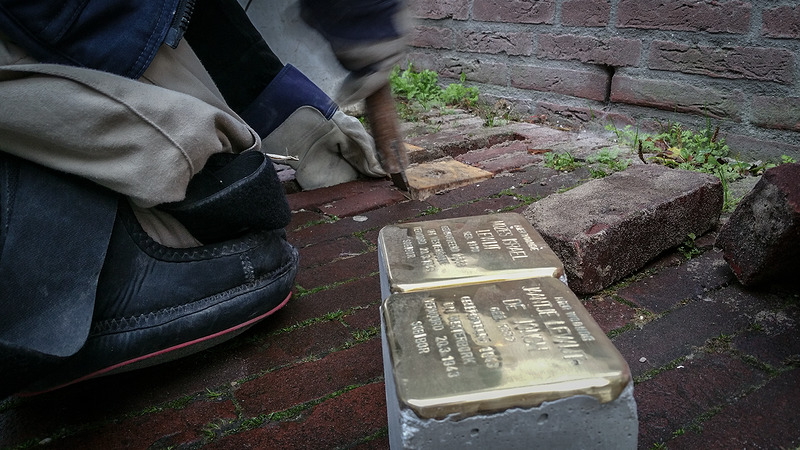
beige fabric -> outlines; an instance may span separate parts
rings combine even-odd
[[[227,106],[217,88],[188,44],[182,42],[176,50],[164,45],[139,81],[89,69],[38,63],[0,35],[0,149],[45,166],[84,177],[125,195],[130,199],[137,218],[148,235],[161,244],[172,247],[187,247],[201,245],[182,225],[169,215],[151,208],[159,203],[183,200],[189,179],[201,169],[210,155],[220,152],[237,152],[260,148],[261,142],[256,133]]]
[[[260,141],[254,131],[227,107],[191,50],[184,43],[175,50],[163,45],[150,70],[138,81],[95,70],[50,64],[20,64],[0,66],[0,144],[3,150],[43,165],[87,178],[127,196],[140,207],[151,207],[161,203],[182,200],[189,179],[201,169],[210,155],[219,152],[237,152],[260,148]],[[19,58],[18,52],[7,46],[0,54],[8,59]]]

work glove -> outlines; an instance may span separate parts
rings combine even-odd
[[[337,104],[295,67],[286,65],[254,102],[241,113],[242,118],[256,130],[262,138],[262,150],[266,153],[279,157],[281,161],[295,169],[295,179],[304,191],[354,180],[361,174],[373,177],[387,176],[378,160],[374,142],[359,120],[340,111]]]
[[[402,64],[406,54],[407,38],[410,28],[406,10],[401,0],[301,0],[301,13],[304,20],[330,43],[333,52],[343,67],[351,72],[343,82],[336,99],[342,105],[352,104],[365,98],[387,83],[389,74],[394,66]]]

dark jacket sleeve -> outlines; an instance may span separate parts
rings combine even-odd
[[[194,1],[180,0],[0,0],[0,31],[41,62],[65,64],[96,69],[132,78],[140,77],[164,42],[177,45]]]

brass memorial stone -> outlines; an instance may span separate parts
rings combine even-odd
[[[462,417],[514,408],[531,408],[542,403],[581,394],[595,397],[603,403],[615,400],[630,381],[630,372],[626,362],[569,288],[557,278],[543,278],[454,286],[443,289],[394,294],[385,301],[382,308],[389,354],[397,395],[402,405],[411,409],[421,418],[443,418],[451,414]],[[476,227],[463,227],[474,233]]]
[[[390,293],[409,292],[472,284],[539,277],[561,277],[564,273],[563,265],[539,234],[522,215],[512,213],[506,213],[391,225],[384,227],[379,233],[379,254],[381,270],[385,276]]]

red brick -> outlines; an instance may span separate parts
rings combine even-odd
[[[312,269],[304,270],[299,271],[296,280],[296,284],[308,290],[319,287],[356,278],[362,277],[378,270],[377,257],[377,252],[370,252],[339,260],[329,264]]]
[[[386,427],[387,419],[383,383],[372,383],[351,390],[300,413],[297,419],[280,422],[270,422],[260,427],[240,433],[226,436],[203,447],[210,449],[250,448],[293,448],[300,449],[349,448],[355,443],[376,433]]]
[[[303,296],[295,299],[291,308],[284,308],[272,318],[276,327],[287,327],[308,319],[321,317],[328,313],[358,307],[368,306],[381,299],[380,283],[377,275],[374,275],[328,289]]]
[[[469,52],[495,54],[503,53],[514,56],[528,56],[532,54],[533,50],[533,33],[527,32],[500,32],[464,30],[457,33],[456,38],[455,50]]]
[[[461,205],[469,203],[480,203],[474,206],[479,210],[494,210],[499,204],[493,203],[484,205],[488,197],[496,195],[514,185],[522,178],[515,177],[523,175],[515,173],[510,177],[498,177],[486,180],[476,185],[456,189],[428,198],[427,201],[433,206],[442,209],[447,209],[456,208]],[[482,199],[476,202],[475,199]]]
[[[529,154],[526,152],[515,152],[493,159],[483,161],[477,165],[482,169],[490,172],[496,174],[512,171],[516,171],[535,163],[542,161],[542,157]]]
[[[663,371],[652,379],[637,384],[634,391],[639,418],[639,448],[651,448],[654,444],[668,440],[674,431],[688,426],[694,418],[711,409],[725,404],[750,388],[763,382],[766,377],[764,373],[758,371],[738,360],[726,355],[697,353],[695,357],[682,363],[682,367]]]
[[[506,64],[489,61],[479,58],[472,58],[468,59],[448,57],[434,57],[434,59],[438,63],[436,71],[443,77],[459,80],[462,73],[464,74],[467,81],[478,82],[503,86],[507,84],[507,78],[508,68]]]
[[[602,123],[614,123],[618,128],[622,128],[626,125],[632,125],[637,122],[631,117],[621,113],[609,112],[599,109],[569,105],[565,105],[546,102],[537,102],[533,115],[539,115],[563,117],[568,120],[573,119],[583,122],[587,122],[596,120]]]
[[[750,3],[739,1],[700,2],[695,0],[620,0],[617,6],[617,26],[621,28],[633,28],[688,31],[706,31],[714,33],[745,33],[749,30],[749,26],[752,7]]]
[[[664,251],[684,241],[688,233],[702,234],[716,224],[722,207],[722,185],[717,177],[650,164],[633,166],[604,178],[593,180],[564,193],[546,198],[532,204],[524,214],[563,262],[571,290],[581,294],[597,292],[641,268]]]
[[[760,127],[796,131],[800,131],[800,97],[775,97],[757,96],[753,98],[752,107],[753,123]]]
[[[509,141],[489,147],[470,151],[456,157],[457,160],[467,164],[477,165],[484,161],[485,161],[515,153],[527,153],[528,143],[524,141]]]
[[[525,66],[513,65],[511,69],[511,85],[516,88],[555,93],[594,100],[601,101],[605,99],[609,75],[602,69],[588,67],[584,70],[563,69],[551,67],[537,66]]]
[[[742,93],[737,91],[720,91],[709,88],[699,88],[682,82],[641,78],[617,73],[612,79],[610,100],[615,103],[624,103],[647,107],[711,117],[716,118],[729,118],[739,121],[744,108],[744,101]]]
[[[304,247],[300,251],[300,273],[303,273],[306,269],[324,264],[330,263],[337,260],[349,258],[366,252],[368,249],[364,243],[359,239],[353,236],[346,236],[344,237],[322,242],[318,244]]]
[[[721,251],[709,251],[700,256],[684,262],[679,267],[670,267],[619,290],[617,294],[621,297],[653,312],[658,313],[664,312],[687,300],[696,300],[704,296],[707,292],[716,290],[734,281],[735,277],[723,259]]]
[[[762,35],[767,37],[776,38],[783,38],[800,39],[800,6],[792,6],[786,5],[765,9],[762,13]]]
[[[591,36],[541,34],[538,38],[538,44],[537,57],[544,59],[569,60],[576,60],[586,63],[619,67],[624,66],[637,66],[641,55],[642,44],[640,40],[635,39],[615,38],[601,39]]]
[[[307,227],[309,224],[318,223],[325,220],[329,220],[328,216],[316,211],[298,210],[292,212],[292,216],[290,224],[286,228],[289,232]]]
[[[738,335],[733,339],[733,346],[738,350],[778,369],[782,369],[800,360],[800,342],[793,328],[800,318],[787,316],[784,312],[775,312],[765,311],[755,317],[755,323],[759,329],[752,329]]]
[[[767,170],[758,182],[739,204],[727,223],[721,229],[715,245],[724,250],[724,256],[739,281],[746,285],[759,285],[795,276],[800,268],[800,163],[780,165]]]
[[[411,38],[410,44],[416,47],[439,48],[449,49],[453,47],[454,39],[454,35],[452,30],[448,28],[425,26],[418,25],[414,29]]]
[[[742,290],[738,284],[714,292],[704,299],[694,301],[644,325],[643,328],[627,331],[613,339],[614,344],[629,363],[633,376],[636,377],[652,369],[656,369],[678,358],[691,354],[694,347],[703,346],[708,339],[717,337],[723,334],[733,334],[750,324],[750,320],[747,314],[752,314],[760,308],[765,307],[766,301],[754,293]],[[647,359],[643,362],[639,362],[642,357]]]
[[[422,19],[438,19],[451,18],[459,20],[467,20],[469,13],[469,4],[460,0],[411,0],[409,3],[409,9],[412,13],[414,17]]]
[[[173,446],[199,444],[205,440],[203,429],[209,423],[228,421],[236,418],[235,407],[231,401],[198,401],[180,409],[169,409],[114,422],[54,442],[47,448],[61,448],[65,449],[84,448],[149,448],[156,446],[163,448]]]
[[[561,24],[567,26],[596,27],[606,26],[609,22],[611,7],[609,0],[565,0],[562,5],[561,10]]]
[[[235,350],[227,360],[227,365],[232,368],[227,378],[237,380],[247,378],[264,371],[277,369],[301,360],[328,353],[334,348],[341,347],[352,338],[351,331],[338,320],[317,322],[295,330],[258,338],[244,348]],[[275,332],[279,327],[275,327],[270,330]],[[275,325],[286,325],[283,321]]]
[[[647,67],[658,70],[676,71],[719,78],[770,81],[787,84],[793,81],[795,59],[792,52],[784,49],[764,47],[736,47],[694,46],[668,41],[655,41],[651,45]]]
[[[386,189],[387,186],[392,185],[390,181],[383,179],[371,179],[367,180],[360,180],[344,183],[329,187],[322,188],[291,194],[287,196],[290,206],[293,211],[297,211],[302,209],[322,212],[326,214],[331,214],[329,206],[341,202],[356,196],[361,196],[365,194],[378,195],[379,199],[377,205],[382,204],[387,196],[392,197],[391,189]],[[370,208],[376,205],[370,204]]]
[[[800,443],[800,435],[797,426],[799,417],[797,405],[800,400],[800,370],[794,369],[785,372],[771,380],[763,387],[730,404],[717,414],[701,424],[702,432],[689,431],[668,443],[669,449],[725,448],[797,448]]]
[[[549,24],[553,23],[555,12],[555,2],[551,0],[520,0],[514,1],[492,0],[474,0],[473,9],[473,19],[480,21],[515,23],[544,23]]]
[[[620,328],[632,321],[635,317],[637,311],[629,306],[606,297],[596,296],[583,300],[583,304],[594,319],[601,328],[604,333]]]
[[[571,172],[560,172],[549,168],[532,166],[526,171],[529,174],[528,183],[520,187],[516,190],[519,194],[530,196],[536,198],[542,198],[566,188],[571,188],[583,183],[589,176],[588,170],[584,167],[575,170]]]
[[[377,301],[376,304],[367,306],[364,307],[343,318],[343,321],[349,326],[351,330],[366,330],[372,327],[380,328],[381,321],[380,314],[380,305]]]
[[[319,360],[297,364],[286,368],[270,372],[260,377],[242,384],[234,393],[244,415],[250,417],[265,413],[277,412],[319,398],[353,384],[365,383],[381,376],[383,372],[380,337],[376,336],[366,343],[358,344],[351,348],[332,353]]]
[[[403,201],[360,214],[368,219],[364,221],[356,221],[351,218],[341,219],[332,223],[323,223],[296,231],[288,234],[289,242],[296,245],[311,245],[371,229],[381,224],[385,224],[412,218],[429,207],[425,202],[413,201]]]

